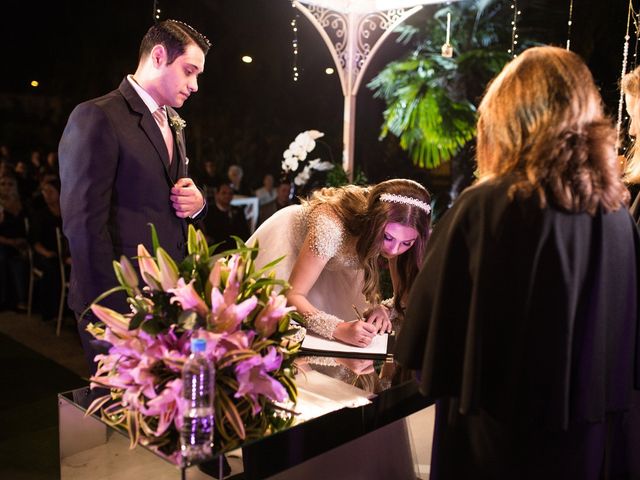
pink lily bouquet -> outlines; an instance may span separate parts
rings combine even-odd
[[[100,411],[103,421],[128,433],[132,449],[139,443],[152,446],[169,456],[179,450],[179,433],[183,419],[181,369],[190,352],[190,338],[195,337],[207,339],[206,354],[215,367],[215,431],[216,450],[234,449],[243,442],[276,431],[293,419],[278,403],[296,401],[293,358],[300,347],[288,322],[298,314],[286,305],[286,298],[275,290],[276,285],[287,288],[286,282],[275,278],[271,270],[277,260],[259,270],[253,265],[258,248],[250,248],[237,238],[238,248],[214,257],[215,246],[209,247],[202,232],[190,226],[188,234],[188,256],[178,265],[159,244],[155,230],[152,225],[152,236],[155,255],[151,255],[142,244],[138,246],[137,259],[142,282],[129,260],[123,256],[119,262],[114,261],[114,269],[120,286],[102,295],[97,301],[118,290],[126,291],[131,312],[124,315],[95,303],[90,308],[101,322],[90,325],[89,330],[96,338],[111,344],[108,354],[98,355],[98,370],[91,380],[91,387],[109,388],[110,393],[95,400],[88,410],[88,415]]]

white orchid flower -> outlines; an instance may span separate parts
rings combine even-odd
[[[320,138],[324,136],[324,133],[317,130],[309,130],[306,132],[312,139],[316,140],[314,139]]]
[[[304,159],[306,156],[307,152],[302,144],[294,141],[289,145],[289,149],[294,157],[299,157],[297,158]]]
[[[296,138],[294,143],[296,143],[300,145],[302,149],[306,152],[310,152],[314,149],[316,145],[314,139],[306,132],[301,132]]]
[[[309,167],[315,170],[320,171],[325,171],[330,170],[334,168],[334,164],[330,162],[326,161],[321,161],[320,157],[312,160],[308,163]]]
[[[326,171],[331,169],[335,166],[331,162],[323,161],[319,158],[307,161],[308,153],[313,151],[316,147],[316,139],[324,136],[324,133],[317,130],[307,130],[298,134],[283,153],[283,159],[281,163],[282,171],[287,174],[295,172],[304,164],[304,169],[298,173],[294,180],[294,184],[298,186],[304,186],[309,180],[313,170],[322,171]]]
[[[285,173],[289,172],[290,171],[296,171],[299,165],[299,163],[298,159],[294,157],[289,157],[291,158],[285,159],[283,160],[282,164],[282,168]]]
[[[305,145],[308,141],[310,138],[307,133],[307,131],[305,131],[298,134],[293,142],[301,145]]]
[[[308,181],[310,178],[311,169],[309,165],[306,165],[303,170],[304,171],[301,172],[295,177],[294,181],[295,185],[300,186],[305,185]]]

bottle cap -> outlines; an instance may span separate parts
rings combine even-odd
[[[204,352],[206,349],[206,340],[201,338],[192,338],[191,341],[191,351],[194,353],[198,352],[196,353]]]

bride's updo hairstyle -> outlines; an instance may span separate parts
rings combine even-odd
[[[365,218],[355,249],[364,268],[364,284],[363,293],[369,301],[375,301],[378,294],[378,284],[379,274],[378,261],[383,245],[385,227],[387,223],[395,223],[414,228],[419,234],[413,246],[397,258],[398,283],[394,286],[395,308],[401,313],[403,309],[401,302],[408,292],[423,263],[426,245],[430,232],[431,217],[430,196],[427,190],[419,183],[406,179],[391,179],[370,187],[368,191]]]
[[[346,185],[339,187],[328,187],[317,190],[311,196],[308,201],[302,201],[312,207],[323,205],[330,205],[333,211],[338,215],[348,234],[355,237],[359,236],[366,219],[366,212],[368,187],[364,187],[353,185]]]

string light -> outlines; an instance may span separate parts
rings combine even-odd
[[[514,0],[510,7],[513,11],[513,15],[511,24],[512,26],[512,32],[511,47],[508,51],[509,55],[510,53],[514,59],[517,55],[515,52],[518,41],[518,37],[517,28],[518,18],[521,12],[517,7],[517,2],[518,1]]]
[[[295,16],[292,18],[291,23],[293,38],[292,42],[293,58],[293,64],[292,68],[293,74],[293,81],[297,82],[299,78],[298,61],[298,23],[299,15],[294,3],[292,2],[292,6],[296,11]]]
[[[632,65],[635,70],[637,63],[638,50],[640,38],[640,11],[638,12],[632,11],[632,15],[635,31],[635,41],[633,59]],[[631,6],[633,10],[633,5],[631,5]]]
[[[159,7],[159,3],[158,0],[154,0],[153,5],[153,18],[154,22],[159,20],[161,11]]]
[[[623,57],[621,73],[621,78],[623,78],[626,73],[627,69],[627,65],[629,45],[630,36],[629,33],[631,18],[633,13],[633,9],[632,0],[629,0],[627,24],[624,44],[623,49]],[[624,94],[621,88],[618,107],[618,113],[616,126],[616,130],[618,141],[620,141],[620,135],[622,123],[623,108],[624,102]]]
[[[573,0],[570,0],[569,12],[569,16],[567,24],[568,26],[566,48],[566,50],[570,51],[571,35],[572,24],[573,8]]]

